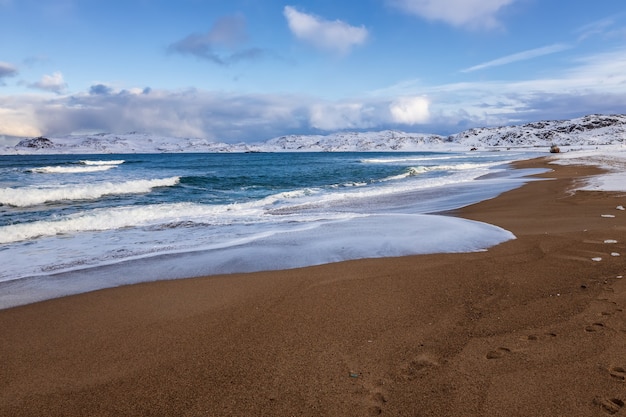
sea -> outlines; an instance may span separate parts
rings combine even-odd
[[[490,152],[276,153],[49,155],[0,155],[0,308],[108,287],[153,280],[293,268],[360,258],[388,257],[427,253],[479,251],[515,237],[511,233],[496,226],[457,218],[445,213],[492,197],[526,183],[532,171],[511,168],[512,161],[537,157],[536,152],[504,151]]]

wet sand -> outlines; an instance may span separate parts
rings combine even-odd
[[[518,238],[481,252],[362,260],[291,270],[147,283],[98,291],[0,311],[0,416],[599,416],[626,414],[626,279],[618,278],[626,274],[626,213],[615,208],[626,203],[626,194],[571,190],[576,181],[600,171],[592,167],[549,165],[551,180],[538,181],[450,214],[495,224],[513,232]],[[522,162],[519,166],[546,167],[544,159]]]

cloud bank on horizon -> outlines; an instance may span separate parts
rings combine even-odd
[[[138,0],[99,2],[40,0],[0,1],[0,38],[7,39],[0,54],[0,145],[20,137],[64,135],[83,132],[143,132],[169,136],[200,137],[224,142],[257,141],[285,134],[326,133],[341,130],[374,130],[387,129],[446,134],[476,127],[575,117],[592,113],[626,113],[626,7],[621,0],[607,0],[591,8],[581,2],[540,2],[536,0],[376,0],[360,3],[326,0],[293,2],[234,0],[227,3],[184,0],[171,4]]]

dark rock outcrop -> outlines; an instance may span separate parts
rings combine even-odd
[[[52,141],[46,138],[41,136],[41,137],[34,138],[21,140],[16,146],[16,148],[22,148],[41,149],[45,149],[55,147]]]

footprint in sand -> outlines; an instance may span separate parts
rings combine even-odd
[[[596,322],[592,324],[586,327],[585,326],[585,331],[590,333],[597,332],[603,329],[604,328],[604,324],[599,322]]]
[[[623,312],[623,309],[614,305],[617,303],[612,303],[614,304],[613,308],[610,311],[608,310],[603,311],[599,314],[602,316],[611,316],[617,313],[619,313]]]
[[[623,382],[626,381],[626,369],[622,367],[613,367],[609,369],[609,373],[611,377],[618,380]]]
[[[541,339],[548,338],[553,338],[557,336],[556,333],[551,332],[547,332],[542,335],[532,334],[525,337],[520,340],[535,341],[537,341]]]
[[[369,408],[369,413],[374,416],[382,414],[383,410],[382,406],[387,402],[387,399],[382,392],[375,392],[372,397],[372,401],[376,404]]]
[[[511,353],[511,349],[504,347],[500,347],[495,350],[490,351],[486,354],[486,358],[489,359],[497,359],[501,358],[510,353]]]
[[[610,398],[612,399],[601,397],[596,397],[593,401],[593,403],[601,408],[605,412],[611,415],[613,415],[620,411],[624,406],[624,401],[618,398]]]
[[[361,385],[362,389],[366,392],[369,393],[367,402],[368,406],[367,411],[367,415],[375,416],[379,415],[383,413],[383,407],[387,400],[386,396],[385,396],[383,387],[385,384],[384,380],[375,381],[377,382],[364,380]]]
[[[410,381],[415,379],[423,372],[429,368],[435,367],[439,365],[438,361],[432,356],[428,354],[421,354],[416,357],[405,365],[402,370],[402,374],[405,379]]]

